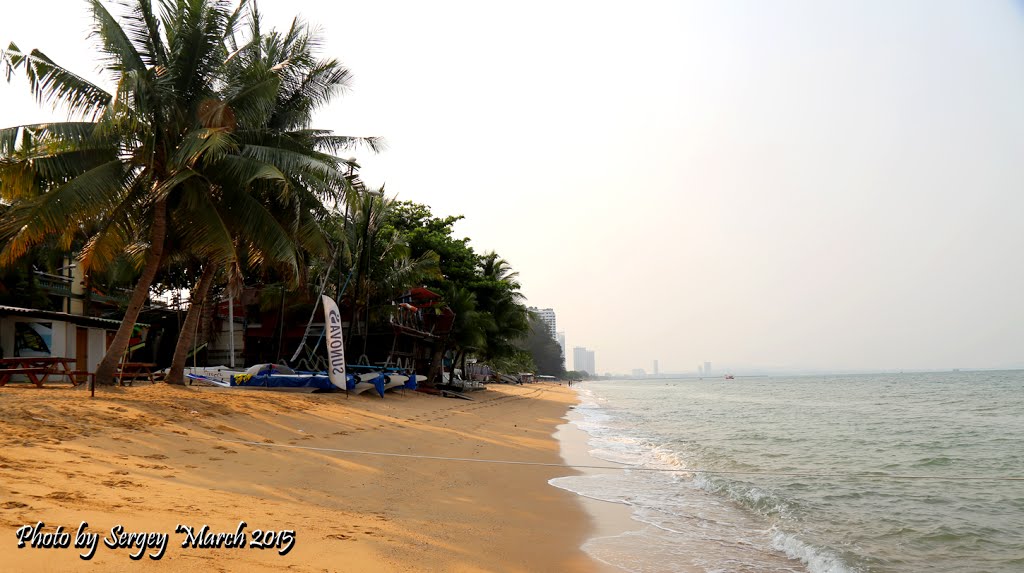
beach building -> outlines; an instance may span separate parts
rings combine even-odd
[[[67,358],[75,360],[75,369],[93,371],[102,359],[109,343],[120,326],[121,321],[61,312],[0,305],[0,358],[37,357]],[[145,342],[150,326],[146,324],[137,324],[128,348],[138,347]]]
[[[545,324],[550,335],[553,339],[557,340],[556,316],[554,310],[550,308],[540,309],[532,306],[527,309],[536,314]]]
[[[52,273],[32,269],[26,282],[32,286],[34,294],[24,293],[19,296],[11,283],[0,283],[0,292],[5,292],[5,304],[0,305],[0,358],[66,358],[72,360],[76,371],[93,372],[105,354],[108,346],[121,324],[119,308],[126,302],[119,293],[104,293],[94,288],[86,292],[84,276],[76,263],[66,257],[63,267]],[[137,322],[129,344],[129,358],[150,361],[153,353],[150,320]],[[155,317],[151,308],[143,308],[149,318]]]

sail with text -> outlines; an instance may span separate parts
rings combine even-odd
[[[346,374],[341,316],[336,302],[330,297],[322,294],[322,300],[324,308],[328,361],[327,371],[332,384],[341,389],[346,389]]]

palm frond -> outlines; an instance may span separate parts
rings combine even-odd
[[[0,252],[0,265],[9,264],[27,252],[30,247],[40,242],[48,236],[69,232],[78,222],[96,217],[116,205],[116,199],[122,194],[127,174],[118,159],[98,166],[75,178],[53,191],[43,194],[37,199],[20,202],[6,214],[0,224],[0,238],[6,239],[6,244]]]
[[[0,58],[4,63],[6,77],[9,82],[12,78],[15,70],[23,71],[30,84],[30,91],[38,102],[66,106],[71,113],[96,117],[111,100],[111,95],[101,88],[57,64],[37,49],[25,54],[12,41],[7,50],[0,50]]]
[[[275,166],[251,158],[234,155],[226,155],[208,164],[207,178],[217,182],[225,186],[233,184],[245,188],[257,180],[263,180],[275,182],[280,185],[286,185],[288,181],[287,177]]]
[[[145,69],[146,65],[142,57],[121,26],[98,0],[89,0],[95,27],[92,34],[99,38],[104,52],[107,54],[107,69],[119,74],[124,71]]]
[[[172,157],[171,164],[171,169],[178,169],[195,167],[200,161],[215,163],[238,149],[238,144],[226,128],[199,128],[191,131],[186,135]]]
[[[167,54],[162,35],[160,23],[153,9],[152,0],[136,0],[129,14],[125,16],[125,22],[124,29],[130,39],[139,51],[139,55],[148,66],[165,68],[167,64]]]
[[[338,169],[338,159],[322,154],[302,153],[279,147],[261,145],[245,144],[241,151],[242,156],[249,157],[274,166],[284,173],[290,176],[300,176],[307,174],[335,184],[343,184],[346,175]]]
[[[363,137],[328,135],[314,137],[314,144],[317,149],[332,153],[337,153],[341,151],[347,151],[364,147],[375,153],[379,153],[384,151],[388,148],[386,140],[380,137]]]

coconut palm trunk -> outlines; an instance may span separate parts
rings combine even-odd
[[[193,345],[201,313],[201,301],[205,300],[212,285],[216,270],[216,266],[208,262],[205,266],[202,274],[190,298],[190,305],[177,341],[170,368],[166,379],[166,383],[184,385],[183,370],[186,362],[188,349]]]
[[[445,344],[441,342],[436,342],[431,362],[430,370],[426,380],[421,385],[428,388],[432,388],[439,383],[443,383],[443,356],[445,348]],[[421,382],[417,381],[418,385]]]
[[[126,312],[121,324],[104,357],[98,366],[95,375],[96,383],[110,385],[114,383],[115,369],[124,356],[138,317],[145,302],[149,296],[149,290],[161,264],[167,232],[167,209],[166,200],[162,199],[155,202],[150,238],[150,247],[143,272],[130,298]]]

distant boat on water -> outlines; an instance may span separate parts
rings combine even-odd
[[[727,380],[732,380],[736,378],[731,374],[726,374],[724,378]]]

